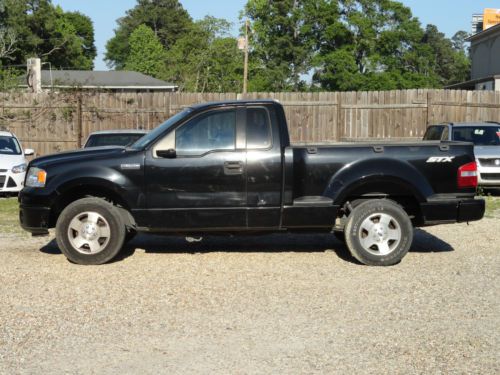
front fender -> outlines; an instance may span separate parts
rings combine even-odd
[[[54,185],[57,195],[63,195],[70,190],[74,190],[79,188],[84,189],[102,189],[106,191],[110,191],[119,196],[126,202],[129,207],[134,207],[137,203],[137,195],[139,192],[139,187],[135,186],[133,182],[128,177],[112,168],[101,166],[85,166],[72,170],[68,170],[55,176],[50,182],[49,187]]]
[[[335,203],[340,204],[355,191],[363,191],[375,193],[380,193],[404,195],[410,195],[416,198],[420,202],[426,201],[428,197],[433,194],[433,190],[426,177],[421,173],[412,165],[406,161],[398,160],[387,158],[379,158],[356,161],[345,166],[332,176],[329,181],[323,195],[332,198]]]

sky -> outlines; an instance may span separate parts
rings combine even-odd
[[[450,38],[456,31],[463,30],[470,32],[472,13],[482,13],[484,8],[500,8],[500,0],[401,0],[406,6],[410,7],[414,16],[418,17],[422,25],[433,24]],[[98,55],[95,61],[95,70],[109,70],[103,59],[107,40],[113,37],[117,19],[124,16],[126,11],[135,6],[137,0],[53,0],[54,4],[60,5],[66,11],[78,11],[89,16],[94,24],[96,44]],[[233,22],[233,34],[237,35],[239,28],[239,15],[247,0],[179,0],[194,20],[200,19],[207,15],[226,19]]]

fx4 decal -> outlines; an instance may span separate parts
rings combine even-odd
[[[431,157],[425,162],[430,163],[439,163],[452,162],[455,157]]]

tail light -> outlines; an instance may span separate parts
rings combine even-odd
[[[478,177],[477,166],[476,162],[472,162],[461,166],[458,170],[458,174],[457,183],[459,188],[476,188],[478,184]]]

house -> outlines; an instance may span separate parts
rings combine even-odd
[[[178,86],[168,82],[134,71],[95,71],[73,70],[41,70],[41,89],[66,88],[97,89],[104,90],[134,92],[155,92],[176,91]]]
[[[500,91],[500,24],[497,24],[467,38],[471,43],[471,61],[472,65],[471,74],[471,80],[464,82],[448,86],[445,88],[454,89],[483,90],[491,90]]]
[[[41,64],[38,58],[28,59],[28,68],[27,75],[23,77],[20,87],[29,87],[32,91],[37,92],[45,90],[63,89],[74,88],[87,90],[92,89],[119,92],[172,92],[177,91],[178,86],[168,82],[134,71],[100,71],[78,70],[41,70]]]

